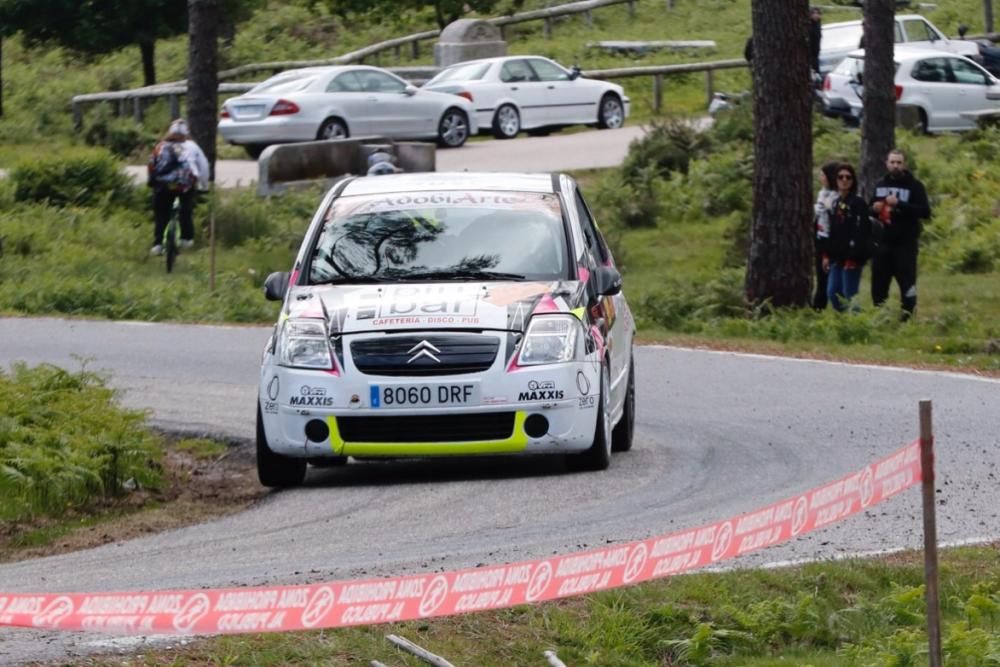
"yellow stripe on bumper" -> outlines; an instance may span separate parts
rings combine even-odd
[[[515,415],[514,429],[510,438],[502,440],[447,442],[346,442],[341,438],[336,417],[330,416],[327,420],[330,430],[330,440],[334,454],[342,456],[422,456],[514,453],[524,451],[528,443],[528,436],[524,433],[525,412],[517,411]]]

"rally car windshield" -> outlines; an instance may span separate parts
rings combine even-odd
[[[315,246],[310,265],[310,282],[314,284],[456,280],[553,280],[568,278],[567,245],[559,198],[552,194],[508,192],[462,192],[440,191],[405,194],[350,196],[337,198],[327,212],[320,237]]]

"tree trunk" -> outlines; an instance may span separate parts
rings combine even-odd
[[[984,16],[985,32],[990,35],[994,30],[994,23],[993,4],[992,0],[984,0]]]
[[[0,35],[0,117],[4,116],[3,115],[3,74],[2,61],[3,39],[2,35]]]
[[[188,0],[189,36],[188,92],[187,101],[187,117],[193,138],[203,150],[211,166],[210,177],[214,182],[216,151],[217,111],[218,107],[218,49],[219,9],[217,0]]]
[[[142,60],[144,81],[144,85],[148,86],[156,84],[155,61],[155,39],[142,39],[139,44]]]
[[[812,227],[812,97],[810,78],[808,24],[809,0],[752,0],[753,37],[754,143],[755,160],[751,235],[745,285],[746,300],[753,305],[769,304],[774,307],[800,307],[809,305],[813,254]]]
[[[867,0],[864,7],[863,26],[863,39],[866,46],[863,88],[863,110],[861,130],[861,143],[860,194],[867,199],[871,195],[875,182],[885,173],[885,162],[888,152],[894,147],[896,113],[894,51],[894,0]]]

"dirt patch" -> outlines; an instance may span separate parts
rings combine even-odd
[[[70,552],[126,540],[198,523],[244,510],[269,492],[257,479],[251,444],[230,445],[222,456],[207,458],[176,450],[168,443],[165,448],[163,489],[156,491],[136,490],[118,499],[106,501],[86,513],[70,514],[58,519],[40,519],[0,527],[0,562],[10,562]]]

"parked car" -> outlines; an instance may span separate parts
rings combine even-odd
[[[1000,110],[1000,81],[971,59],[948,52],[916,47],[899,46],[895,50],[895,92],[898,105],[905,105],[917,108],[921,129],[925,132],[970,130],[976,126],[975,111]],[[864,77],[864,50],[856,50],[850,54],[825,78],[823,94],[826,110],[829,115],[844,115],[847,119],[861,120]]]
[[[977,45],[971,41],[962,39],[954,40],[949,39],[927,19],[917,14],[896,15],[894,30],[894,43],[910,46],[920,46],[971,57],[978,56],[979,50]],[[822,33],[820,57],[820,73],[825,74],[833,70],[850,52],[862,47],[863,28],[861,19],[827,24],[822,27]]]
[[[594,125],[600,128],[617,128],[622,126],[630,111],[630,101],[620,85],[581,76],[578,68],[567,69],[552,60],[537,56],[512,56],[477,60],[460,63],[444,69],[422,87],[426,90],[452,93],[470,100],[474,105],[480,131],[491,131],[497,138],[506,139],[513,138],[523,129],[534,135],[547,133],[555,129],[576,124]]]
[[[314,67],[286,71],[273,76],[242,95],[229,99],[222,105],[219,131],[225,141],[242,146],[255,158],[269,144],[341,138],[357,135],[377,135],[400,139],[433,139],[444,147],[459,147],[477,130],[476,116],[469,101],[455,96],[419,89],[386,70],[371,66],[352,65],[348,66]]]
[[[335,185],[322,201],[305,235],[291,273],[272,273],[265,282],[266,297],[284,302],[262,360],[257,405],[257,465],[261,483],[277,488],[301,484],[308,465],[343,465],[349,457],[411,457],[559,453],[581,469],[604,469],[613,452],[631,448],[635,409],[635,381],[632,349],[635,327],[612,256],[574,179],[564,174],[414,173],[348,178]]]

